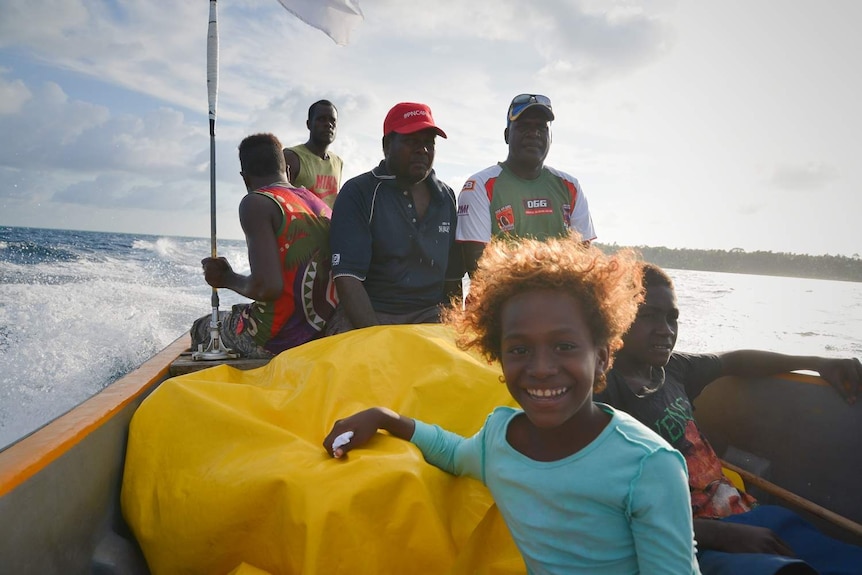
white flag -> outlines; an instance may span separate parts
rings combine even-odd
[[[358,3],[354,0],[278,0],[282,6],[305,23],[324,32],[339,45],[346,45],[351,31],[364,17]]]

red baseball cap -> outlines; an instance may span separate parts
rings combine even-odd
[[[409,134],[429,128],[433,129],[437,134],[443,138],[447,138],[444,131],[435,125],[431,111],[427,105],[419,103],[403,102],[395,105],[388,113],[384,121],[383,128],[384,135],[393,132],[401,134]]]

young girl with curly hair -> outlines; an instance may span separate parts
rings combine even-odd
[[[566,239],[495,241],[486,247],[470,286],[470,298],[466,308],[455,301],[443,317],[456,331],[459,348],[479,350],[489,361],[500,360],[505,384],[521,409],[498,407],[489,415],[482,429],[469,439],[380,407],[369,409],[336,422],[323,445],[336,458],[363,445],[380,429],[417,445],[428,462],[452,474],[477,478],[488,487],[531,573],[589,573],[594,574],[697,573],[686,469],[683,457],[656,434],[625,413],[592,401],[593,392],[602,389],[614,355],[642,300],[642,288],[636,260],[629,251],[606,257],[599,249]]]

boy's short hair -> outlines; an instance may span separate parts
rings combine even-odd
[[[265,177],[280,173],[287,170],[281,143],[277,137],[270,133],[259,133],[248,136],[242,140],[238,147],[240,164],[242,172],[246,176]]]
[[[674,285],[672,280],[668,274],[660,267],[654,264],[643,262],[641,265],[642,278],[644,289],[651,287],[667,287],[674,290]]]
[[[458,332],[457,343],[463,349],[475,349],[492,361],[500,359],[502,333],[501,320],[503,305],[515,295],[539,289],[561,290],[574,296],[581,304],[587,324],[595,345],[609,345],[611,355],[622,346],[622,337],[635,318],[638,306],[643,299],[642,279],[636,253],[630,250],[621,250],[612,256],[607,256],[595,246],[585,244],[577,236],[540,241],[531,239],[494,239],[486,246],[470,285],[470,291],[466,306],[460,306],[460,300],[454,300],[444,313],[444,321]]]

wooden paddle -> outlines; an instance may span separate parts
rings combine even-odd
[[[849,532],[858,537],[862,538],[862,525],[854,521],[827,509],[777,485],[766,480],[755,474],[726,461],[722,460],[723,466],[739,474],[745,482],[781,499],[801,509],[825,520]]]

